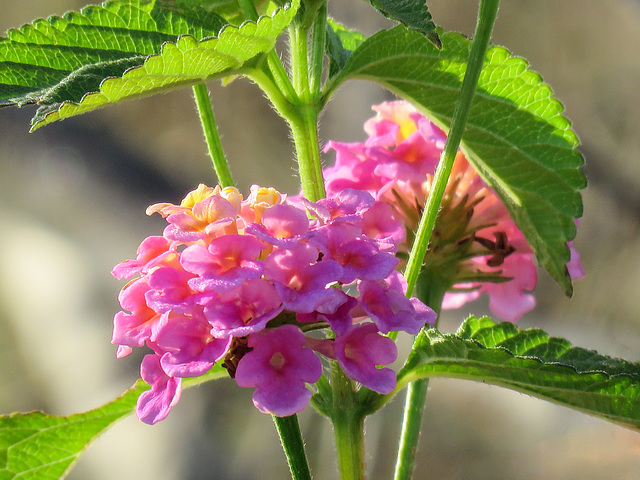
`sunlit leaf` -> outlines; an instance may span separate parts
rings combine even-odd
[[[429,329],[419,335],[406,364],[398,375],[401,383],[429,377],[448,377],[472,380],[502,386],[565,406],[632,428],[640,430],[640,365],[601,355],[593,351],[571,346],[566,340],[552,337],[538,329],[520,330],[510,323],[494,324],[490,319],[470,317],[455,334],[442,334],[434,329]]]
[[[0,416],[0,480],[51,480],[63,478],[82,454],[97,437],[120,420],[133,412],[139,395],[150,387],[141,380],[122,395],[109,403],[88,412],[62,417],[38,412],[22,413]],[[182,383],[184,388],[227,376],[227,371],[219,365],[215,365],[205,376],[186,380]]]
[[[230,25],[220,16],[203,8],[179,8],[170,2],[132,0],[107,2],[101,6],[86,7],[80,11],[36,21],[19,29],[7,31],[7,38],[0,41],[0,105],[23,105],[36,102],[40,107],[32,121],[33,129],[55,121],[108,105],[175,89],[231,74],[274,47],[276,40],[293,18],[296,7],[280,8],[271,16],[237,26]]]

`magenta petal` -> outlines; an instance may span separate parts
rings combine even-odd
[[[199,376],[205,373],[219,360],[227,353],[232,339],[216,339],[210,333],[211,326],[204,317],[198,316],[191,317],[182,315],[171,315],[166,318],[155,339],[155,350],[162,354],[160,362],[163,370],[170,376],[181,377],[190,377]]]
[[[256,260],[264,246],[262,242],[253,236],[245,235],[226,235],[215,239],[209,245],[208,249],[198,244],[189,246],[182,252],[180,261],[185,270],[199,276],[188,281],[189,286],[199,291],[211,290],[220,291],[237,287],[244,281],[248,279],[259,278],[262,273],[262,263]]]
[[[279,239],[288,238],[304,235],[309,227],[309,221],[305,211],[290,205],[278,204],[267,209],[262,216],[262,223],[266,228],[268,233],[274,237]]]
[[[569,273],[572,280],[576,280],[581,278],[585,276],[584,268],[582,267],[579,253],[573,247],[571,242],[569,242],[570,250],[571,255],[570,260],[567,264],[567,268]]]
[[[204,314],[211,325],[211,332],[215,337],[224,338],[231,336],[242,337],[264,329],[268,321],[272,319],[282,311],[281,300],[275,287],[270,283],[262,279],[246,280],[236,289],[223,292],[204,304]]]
[[[383,333],[401,330],[411,334],[416,334],[425,326],[425,321],[429,321],[435,315],[423,310],[417,312],[413,302],[403,294],[401,290],[389,287],[381,282],[364,280],[358,286],[361,293],[361,305],[364,310]]]
[[[303,410],[308,403],[311,395],[305,384],[317,382],[323,372],[320,360],[312,350],[306,346],[306,337],[295,325],[285,325],[274,329],[270,329],[251,335],[248,345],[253,349],[241,358],[236,371],[236,382],[241,387],[256,387],[253,397],[254,404],[262,413],[269,413],[279,416],[288,416]]]
[[[151,385],[151,389],[142,393],[139,397],[137,402],[136,413],[137,417],[146,424],[154,424],[166,418],[170,412],[171,408],[179,401],[181,393],[181,379],[177,378],[171,377],[164,372],[160,365],[160,358],[156,355],[151,354],[145,356],[141,365],[141,373],[142,379]]]
[[[378,365],[386,365],[392,363],[397,358],[397,348],[394,341],[387,337],[380,335],[376,325],[369,323],[365,323],[353,327],[344,335],[336,337],[334,348],[335,356],[347,376],[367,387],[382,394],[390,393],[396,386],[396,374],[391,368],[377,368]]]
[[[113,269],[111,273],[118,279],[129,278],[137,273],[144,272],[165,255],[170,249],[172,242],[161,236],[150,236],[143,241],[138,248],[137,257],[135,260],[128,260],[117,265]]]

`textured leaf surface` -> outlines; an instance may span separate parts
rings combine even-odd
[[[63,478],[87,447],[102,433],[118,421],[134,411],[138,396],[150,387],[140,380],[120,397],[105,405],[89,412],[63,417],[48,415],[42,412],[18,413],[0,417],[0,480],[51,480]],[[216,365],[209,373],[202,377],[186,380],[182,383],[184,388],[228,375],[225,369]]]
[[[357,47],[365,41],[365,37],[360,32],[348,28],[331,18],[327,18],[327,33],[326,52],[330,60],[329,76],[333,76],[343,69],[349,57]]]
[[[640,431],[640,365],[600,355],[593,351],[571,346],[566,340],[550,337],[540,329],[518,330],[513,324],[505,323],[494,324],[490,319],[470,317],[455,334],[441,334],[432,328],[420,334],[408,359],[399,376],[400,382],[435,376],[469,379],[502,386],[575,409]]]
[[[578,140],[563,112],[563,107],[537,73],[530,70],[525,59],[513,56],[503,47],[491,47],[487,54],[462,141],[462,148],[485,181],[499,194],[535,252],[541,264],[569,295],[573,291],[566,267],[571,255],[565,242],[574,238],[576,229],[573,219],[582,215],[582,202],[579,190],[585,187],[586,181],[580,169],[584,161],[577,148]],[[336,75],[328,85],[329,94],[341,82],[352,78],[367,79],[378,83],[411,102],[447,131],[467,65],[471,42],[459,34],[449,33],[442,36],[443,47],[440,51],[418,33],[397,27],[382,31],[366,40],[349,58],[340,74]]]
[[[386,17],[402,23],[408,27],[421,33],[426,36],[431,42],[439,48],[441,47],[441,42],[427,5],[425,0],[369,0],[370,3],[381,13]]]
[[[260,54],[272,49],[277,38],[292,20],[296,8],[279,9],[270,17],[263,17],[257,23],[247,22],[238,27],[229,25],[218,15],[202,8],[181,9],[169,2],[131,0],[106,2],[103,6],[86,7],[78,13],[72,12],[60,17],[38,20],[17,30],[7,31],[7,38],[0,41],[0,105],[24,105],[32,102],[41,105],[32,121],[34,129],[51,122],[115,103],[187,86],[232,73]]]

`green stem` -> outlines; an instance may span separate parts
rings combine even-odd
[[[193,90],[198,112],[211,159],[220,185],[224,187],[235,185],[232,175],[221,144],[211,103],[208,90],[204,82],[193,86]]]
[[[428,378],[409,383],[406,395],[404,413],[394,477],[396,479],[407,479],[411,478],[415,463],[415,458],[417,450],[424,411],[424,407],[428,389],[429,379]],[[434,324],[437,328],[443,298],[446,292],[451,286],[447,283],[443,283],[437,272],[425,269],[421,271],[415,290],[416,296],[424,303],[433,307],[438,316]]]
[[[331,420],[333,424],[338,467],[341,480],[364,480],[364,414],[357,402],[354,383],[343,373],[337,362],[332,362],[333,406],[331,416]]]
[[[282,446],[288,463],[293,480],[311,480],[311,476],[304,448],[304,444],[297,419],[297,415],[285,417],[272,417],[281,441]]]
[[[306,198],[312,201],[316,201],[326,196],[323,180],[317,130],[319,106],[312,104],[303,104],[299,101],[295,104],[290,102],[270,77],[261,70],[253,70],[246,73],[265,93],[278,113],[287,121],[291,130],[296,151],[303,193]]]
[[[297,155],[298,166],[303,194],[309,200],[314,202],[320,200],[326,196],[320,160],[320,154],[317,129],[318,121],[318,111],[316,106],[310,105],[300,105],[298,109],[297,114],[287,118],[291,129]]]
[[[488,46],[498,9],[499,0],[481,0],[480,4],[476,31],[458,102],[454,111],[450,130],[437,168],[434,177],[431,190],[428,197],[404,275],[407,280],[409,295],[414,289],[436,220],[438,212],[461,140]]]
[[[412,296],[436,221],[438,212],[462,137],[479,77],[489,44],[499,5],[499,0],[481,0],[474,39],[458,102],[454,111],[451,127],[434,177],[431,190],[429,194],[405,271],[408,287],[407,294]],[[408,385],[401,437],[394,480],[409,480],[413,472],[428,385],[428,378]],[[445,294],[437,287],[438,293],[434,292],[427,295],[434,296]],[[441,305],[441,297],[438,303],[429,303],[429,305]],[[430,282],[425,282],[427,288]]]
[[[398,456],[395,468],[394,479],[410,479],[415,465],[415,460],[420,433],[424,409],[424,403],[428,388],[429,378],[410,383],[407,388],[402,426],[398,451]]]
[[[306,101],[310,100],[309,77],[308,44],[308,29],[299,24],[292,24],[289,28],[289,33],[291,57],[291,67],[293,80],[293,84],[301,100]]]
[[[309,29],[301,23],[294,23],[289,28],[291,55],[291,70],[294,87],[300,100],[299,104],[295,106],[293,115],[285,116],[291,129],[296,151],[302,190],[305,197],[314,202],[326,196],[320,161],[318,135],[317,131],[320,107],[317,100],[317,92],[311,92],[309,64],[308,37]],[[318,62],[318,53],[313,52],[314,62]],[[319,16],[326,15],[326,8],[319,11]],[[313,48],[319,47],[314,43]],[[317,27],[317,20],[313,25]]]
[[[312,33],[310,60],[310,92],[313,97],[317,97],[320,92],[322,80],[325,44],[327,16],[327,5],[325,1],[319,8],[314,21]]]

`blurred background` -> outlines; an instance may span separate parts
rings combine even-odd
[[[215,183],[189,89],[79,116],[27,134],[33,109],[0,109],[0,224],[4,233],[0,240],[0,413],[40,409],[60,416],[92,409],[120,394],[137,379],[140,355],[117,361],[110,341],[112,315],[118,310],[117,295],[122,285],[108,274],[114,264],[133,256],[141,239],[162,230],[163,220],[143,214],[147,204],[166,201],[175,203],[199,183]],[[584,194],[585,210],[576,242],[587,276],[576,283],[574,299],[564,298],[556,285],[543,273],[537,291],[538,307],[519,322],[521,327],[538,326],[577,345],[640,362],[640,161],[640,2],[629,0],[503,0],[493,41],[526,58],[553,88],[581,139],[590,185]],[[462,479],[638,479],[640,469],[640,434],[498,387],[447,379],[432,380],[416,478]],[[289,474],[270,418],[253,409],[250,389],[239,389],[232,381],[222,380],[187,390],[167,420],[150,428],[130,416],[96,441],[67,478],[74,479],[198,480],[203,479],[286,479]],[[294,194],[298,189],[287,130],[254,85],[239,79],[223,89],[217,81],[209,84],[223,142],[242,192],[256,182]],[[352,82],[340,90],[322,118],[321,139],[363,141],[362,123],[372,115],[370,106],[392,97],[372,84]],[[390,479],[403,399],[398,398],[366,423],[368,475],[372,479]],[[308,410],[300,416],[315,479],[336,479],[331,431],[324,418]],[[22,2],[2,1],[1,31],[41,17],[83,7],[84,2],[72,0],[33,0]],[[472,35],[478,3],[467,0],[428,0],[435,22],[446,29]],[[330,11],[339,20],[368,34],[389,25],[363,1],[331,0]],[[478,302],[444,316],[441,330],[453,332],[466,314],[487,314],[486,303]]]

